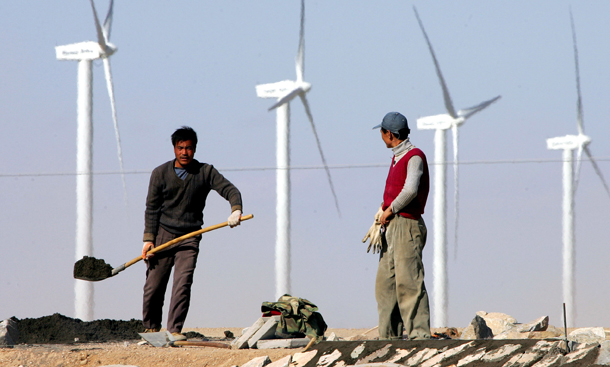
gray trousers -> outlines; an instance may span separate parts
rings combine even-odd
[[[380,339],[402,338],[404,328],[409,339],[430,339],[430,332],[429,301],[424,282],[424,271],[422,259],[422,252],[426,241],[427,231],[423,218],[418,221],[396,215],[386,227],[385,234],[382,238],[382,247],[376,280],[375,292],[378,305]]]
[[[161,328],[162,318],[162,310],[167,286],[173,266],[174,273],[171,298],[167,324],[167,330],[171,332],[181,332],[189,309],[194,272],[199,251],[199,243],[201,239],[200,235],[181,242],[171,249],[159,252],[147,261],[147,268],[143,299],[143,324],[145,328]],[[180,236],[169,233],[160,227],[155,242],[155,247]]]

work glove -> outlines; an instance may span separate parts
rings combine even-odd
[[[380,233],[381,227],[380,218],[383,213],[383,209],[380,207],[378,211],[375,216],[375,220],[373,224],[368,231],[362,241],[364,243],[366,243],[367,239],[371,239],[369,245],[367,249],[367,253],[370,252],[371,248],[373,249],[373,255],[381,251],[382,244],[381,239],[381,231]]]
[[[147,256],[147,252],[154,248],[154,243],[152,242],[144,242],[142,252],[142,259],[145,260],[145,261],[154,256],[154,254],[148,254]]]
[[[241,218],[241,214],[242,214],[241,210],[236,210],[232,212],[227,221],[229,226],[232,228],[240,224]]]

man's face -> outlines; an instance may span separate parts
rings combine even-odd
[[[392,134],[389,130],[385,130],[381,129],[381,135],[382,139],[386,145],[387,148],[392,148],[393,146],[394,138]]]
[[[174,146],[174,150],[176,158],[175,166],[185,168],[193,159],[196,148],[194,143],[190,140],[180,141]]]

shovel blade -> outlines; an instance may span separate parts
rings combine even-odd
[[[155,347],[164,347],[169,346],[172,341],[176,341],[172,334],[168,330],[163,332],[159,332],[139,333],[142,338]]]

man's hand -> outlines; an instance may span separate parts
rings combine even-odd
[[[381,206],[375,216],[375,220],[373,224],[370,228],[365,236],[362,241],[364,244],[370,237],[370,242],[366,253],[370,252],[371,248],[373,249],[373,253],[381,252],[381,235],[380,231],[381,227],[380,217],[382,216],[383,212]]]
[[[391,220],[394,216],[394,214],[392,211],[391,206],[389,206],[381,215],[379,220],[381,224],[381,225],[386,226]]]
[[[241,210],[236,210],[232,212],[227,221],[229,226],[232,228],[239,225],[241,221],[241,214],[242,214]]]
[[[142,252],[142,259],[146,261],[150,258],[154,256],[154,254],[147,254],[147,252],[154,248],[154,243],[152,242],[144,242]]]

